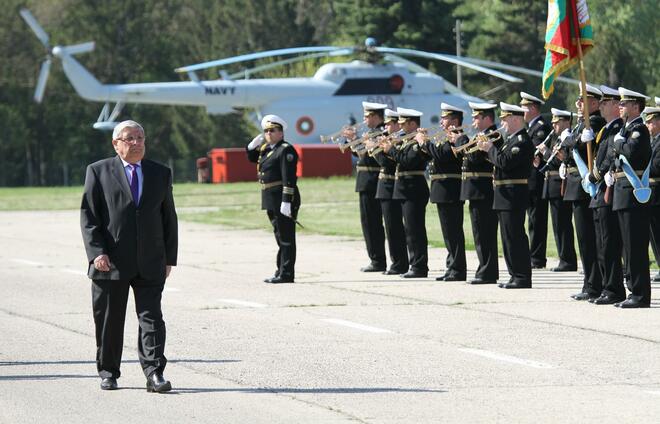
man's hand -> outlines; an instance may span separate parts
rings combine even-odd
[[[548,147],[546,144],[542,143],[540,143],[537,147],[538,150],[541,155],[545,155],[548,148]]]
[[[420,146],[424,144],[425,144],[428,139],[427,134],[425,129],[420,129],[415,136],[415,139]]]
[[[374,148],[378,145],[378,143],[377,141],[373,139],[370,139],[365,142],[365,146],[367,150],[370,150]]]
[[[582,132],[581,137],[581,141],[584,143],[590,142],[594,140],[595,136],[593,130],[590,128],[585,128]]]
[[[607,187],[610,187],[614,185],[615,181],[615,179],[612,171],[605,173],[604,179]]]
[[[253,150],[260,146],[264,140],[264,138],[262,134],[260,134],[255,137],[252,140],[249,144],[248,146],[248,150]]]
[[[560,136],[560,139],[562,143],[568,138],[572,136],[572,133],[570,129],[567,128],[563,130]]]
[[[565,163],[562,163],[559,168],[559,175],[562,180],[565,180],[567,176],[567,167]]]
[[[283,202],[281,203],[280,212],[281,214],[286,216],[288,217],[292,217],[291,204],[290,202]]]
[[[108,255],[102,254],[95,258],[93,263],[96,270],[103,272],[107,272],[110,271],[110,261]]]
[[[168,278],[171,272],[172,266],[170,265],[166,265],[166,274],[165,278]]]
[[[351,141],[355,139],[357,134],[356,133],[355,128],[351,127],[347,127],[347,128],[342,129],[342,136],[348,140]]]
[[[537,154],[533,159],[533,165],[536,169],[537,168],[540,166],[541,162],[541,160],[539,156]]]
[[[492,141],[488,140],[481,140],[477,142],[478,149],[484,151],[484,152],[488,152],[493,146],[493,145]]]

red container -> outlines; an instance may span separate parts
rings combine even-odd
[[[349,150],[342,154],[337,145],[307,144],[303,144],[294,146],[299,156],[299,160],[297,166],[297,177],[324,177],[345,175],[349,177],[352,173],[352,156]]]
[[[246,181],[257,181],[257,177],[256,164],[248,161],[246,152],[244,148],[215,148],[208,153],[211,161],[212,179],[212,183],[220,183]]]

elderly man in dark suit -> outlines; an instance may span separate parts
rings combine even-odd
[[[146,387],[148,392],[165,392],[171,390],[171,383],[163,378],[163,371],[167,362],[164,352],[166,332],[161,310],[161,296],[165,281],[177,259],[177,219],[172,193],[172,174],[170,169],[156,162],[144,159],[145,149],[145,135],[142,126],[134,121],[123,121],[114,129],[112,144],[118,156],[98,161],[87,167],[81,210],[81,228],[88,261],[88,275],[92,282],[92,295],[97,347],[96,363],[103,391],[117,389],[117,379],[120,375],[124,323],[129,287],[133,288],[139,325],[138,349],[139,359],[147,380]]]

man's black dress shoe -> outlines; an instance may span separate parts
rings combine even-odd
[[[577,268],[567,267],[558,267],[560,266],[552,268],[551,267],[550,271],[555,272],[572,272],[577,271]]]
[[[409,271],[404,274],[400,275],[401,278],[427,278],[428,274],[427,273],[412,271],[413,270]]]
[[[547,266],[544,264],[532,264],[531,267],[533,269],[543,269]]]
[[[447,276],[446,275],[442,275],[442,276],[435,277],[437,278],[434,280],[439,281],[444,281]]]
[[[599,296],[595,296],[588,294],[590,293],[583,292],[579,292],[581,293],[574,294],[569,297],[573,298],[575,300],[581,301],[593,299],[597,298]]]
[[[170,391],[172,387],[170,382],[164,379],[162,373],[154,372],[147,379],[146,386],[147,392],[154,392],[161,393]]]
[[[622,298],[614,297],[606,295],[601,295],[601,296],[591,302],[597,305],[610,305],[618,303],[623,301],[624,299]]]
[[[489,284],[496,284],[496,281],[494,280],[486,280],[479,278],[475,278],[471,280],[468,283],[472,285]]]
[[[279,277],[274,277],[264,281],[270,284],[275,284],[290,283],[294,283],[294,282],[293,278],[289,278],[281,277],[277,276]]]
[[[386,271],[386,267],[385,266],[381,266],[375,265],[371,262],[369,265],[360,269],[361,272],[381,272]]]
[[[617,307],[622,308],[649,308],[650,304],[646,303],[642,303],[640,300],[630,297],[624,301],[617,303],[613,304]]]
[[[118,388],[117,379],[113,377],[104,377],[106,378],[102,378],[101,382],[100,387],[103,390],[117,390]]]
[[[532,287],[530,282],[526,282],[514,281],[503,285],[502,288],[507,289],[528,289]]]
[[[403,274],[407,271],[404,270],[402,271],[390,269],[388,270],[383,272],[384,275],[398,275]]]

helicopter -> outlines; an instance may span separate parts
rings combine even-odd
[[[21,9],[19,13],[48,52],[41,66],[33,99],[40,104],[43,99],[53,57],[61,61],[65,74],[79,96],[86,100],[105,103],[94,125],[94,129],[110,131],[115,127],[124,105],[130,103],[193,106],[203,106],[209,114],[227,114],[246,109],[251,110],[250,117],[256,125],[266,114],[276,114],[288,122],[295,132],[286,136],[295,143],[318,143],[321,135],[335,132],[342,124],[353,124],[362,117],[361,101],[385,103],[391,108],[401,107],[414,108],[423,112],[422,126],[438,125],[439,119],[439,106],[441,102],[449,103],[469,112],[468,102],[479,102],[484,100],[467,94],[438,75],[406,58],[422,58],[450,63],[498,78],[508,83],[520,83],[523,79],[500,71],[495,68],[541,77],[541,72],[479,59],[408,49],[379,46],[375,39],[367,37],[364,46],[310,46],[279,49],[253,53],[176,68],[175,72],[188,75],[189,81],[122,84],[103,84],[73,56],[94,51],[94,42],[51,47],[48,35],[28,9]],[[312,77],[284,78],[250,78],[253,74],[299,61],[325,57],[353,56],[360,53],[368,59],[322,64]],[[196,73],[202,70],[273,57],[284,57],[288,58],[233,74],[221,69],[217,80],[201,80]],[[577,82],[560,76],[560,81]],[[468,124],[471,114],[466,114]]]

